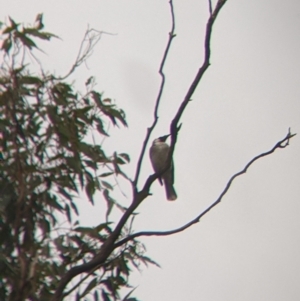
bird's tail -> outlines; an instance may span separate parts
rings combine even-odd
[[[167,200],[172,201],[176,200],[177,199],[177,195],[176,193],[173,185],[164,181],[164,184],[166,192]]]

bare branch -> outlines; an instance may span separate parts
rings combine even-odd
[[[169,34],[169,38],[163,56],[160,66],[159,71],[160,76],[161,74],[161,83],[158,94],[155,104],[154,113],[154,119],[152,125],[147,130],[146,136],[142,146],[142,148],[137,165],[136,172],[134,180],[134,185],[137,186],[137,184],[143,159],[148,142],[151,134],[158,121],[158,110],[162,95],[165,84],[165,75],[163,70],[165,65],[168,54],[170,50],[171,44],[176,35],[174,34],[175,30],[175,16],[174,12],[173,1],[171,0],[169,1],[171,13],[171,30]]]
[[[85,33],[78,52],[77,57],[73,65],[69,71],[64,77],[54,78],[58,80],[63,80],[70,76],[75,70],[77,68],[83,63],[92,55],[94,47],[98,43],[101,38],[103,33],[104,34],[112,35],[114,34],[110,33],[93,29],[88,28]]]
[[[209,12],[211,16],[212,14],[212,4],[211,0],[208,0],[209,4]]]
[[[115,248],[119,247],[128,242],[138,237],[145,236],[166,236],[181,232],[185,230],[195,224],[199,222],[202,217],[206,214],[219,203],[220,203],[223,198],[228,191],[234,180],[241,175],[246,173],[249,168],[253,163],[259,159],[269,155],[273,153],[277,149],[284,148],[289,145],[289,140],[297,134],[291,134],[290,129],[289,129],[288,133],[283,139],[276,143],[274,147],[268,151],[259,155],[258,155],[248,162],[244,168],[244,169],[238,172],[231,177],[227,183],[224,189],[221,193],[219,197],[211,205],[192,220],[186,224],[176,229],[168,231],[146,231],[138,232],[127,237],[121,240],[115,244]]]

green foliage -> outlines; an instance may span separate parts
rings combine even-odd
[[[45,40],[49,40],[53,37],[58,37],[51,33],[41,31],[44,26],[42,22],[42,14],[38,14],[35,21],[35,26],[31,27],[22,27],[20,30],[21,24],[16,22],[9,16],[9,25],[2,31],[3,41],[1,48],[6,54],[9,54],[12,49],[16,50],[20,47],[23,48],[27,48],[31,50],[35,48],[38,48],[36,44],[33,39],[34,37]]]
[[[35,20],[35,25],[26,27],[10,18],[6,27],[2,22],[1,47],[2,61],[0,75],[0,145],[3,159],[0,164],[0,300],[50,300],[60,279],[70,268],[88,261],[94,257],[112,231],[111,224],[108,219],[113,206],[125,210],[111,195],[114,185],[114,176],[120,174],[122,165],[129,162],[129,156],[123,153],[107,155],[102,146],[92,141],[101,141],[101,136],[109,136],[106,129],[109,124],[127,126],[124,112],[107,98],[103,99],[101,93],[94,90],[92,77],[86,81],[86,92],[82,94],[64,78],[58,78],[44,70],[39,73],[33,72],[27,56],[32,55],[32,51],[38,48],[37,41],[55,38],[54,34],[42,31],[44,27],[41,13]],[[148,258],[143,256],[145,249],[139,242],[135,241],[115,251],[104,265],[93,270],[82,278],[75,278],[75,283],[69,286],[65,296],[76,296],[75,300],[85,300],[88,295],[95,300],[120,300],[119,292],[122,287],[129,287],[128,278],[132,266],[139,267],[140,263],[155,263]],[[88,200],[94,205],[97,191],[103,192],[96,196],[107,203],[106,221],[93,228],[81,227],[78,222],[72,223],[73,217],[79,215],[76,202],[84,191]],[[127,234],[129,230],[124,229],[122,235]],[[60,223],[68,221],[62,228]],[[132,297],[125,300],[138,300]]]

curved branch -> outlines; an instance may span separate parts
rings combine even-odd
[[[175,17],[173,4],[172,0],[169,1],[171,13],[171,30],[169,34],[169,38],[163,56],[160,66],[159,71],[160,76],[161,74],[161,83],[158,94],[155,104],[154,113],[154,119],[152,125],[147,130],[146,136],[142,146],[142,148],[138,161],[135,175],[134,182],[136,188],[139,176],[142,163],[147,145],[151,134],[158,121],[158,110],[163,91],[165,84],[165,75],[163,71],[166,61],[171,45],[172,41],[175,37],[176,35],[174,34],[175,30]]]
[[[245,174],[251,165],[256,161],[261,158],[269,155],[273,153],[276,149],[283,148],[287,147],[289,144],[289,140],[297,134],[291,134],[290,130],[289,128],[288,134],[283,139],[276,143],[274,147],[268,151],[260,154],[255,157],[250,161],[246,165],[243,170],[239,171],[230,178],[225,187],[218,198],[211,205],[192,220],[184,225],[176,229],[168,231],[144,231],[135,233],[121,240],[115,244],[115,248],[119,247],[128,242],[138,237],[145,236],[166,236],[178,233],[183,231],[195,224],[199,222],[202,217],[206,214],[219,203],[220,203],[223,198],[229,189],[235,179],[243,174]]]

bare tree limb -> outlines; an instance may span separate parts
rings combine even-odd
[[[171,44],[176,35],[175,34],[175,16],[174,12],[173,1],[171,0],[169,1],[171,13],[171,30],[169,34],[169,38],[163,56],[160,66],[159,71],[160,76],[161,74],[161,83],[158,94],[155,104],[154,113],[154,119],[152,125],[147,130],[146,136],[142,146],[142,148],[137,165],[134,181],[134,184],[136,188],[137,186],[138,180],[142,163],[147,145],[149,141],[150,136],[153,130],[157,123],[158,119],[158,110],[162,95],[165,84],[165,75],[163,70],[165,65],[168,54],[170,50]]]
[[[235,179],[243,174],[245,174],[249,168],[253,163],[259,159],[269,155],[273,153],[276,149],[283,148],[287,147],[289,144],[289,140],[297,134],[291,134],[290,129],[289,129],[288,133],[283,139],[276,143],[274,147],[268,151],[260,154],[255,157],[247,163],[243,170],[239,171],[230,178],[225,187],[218,198],[211,205],[192,220],[184,225],[176,229],[167,231],[144,231],[135,233],[121,240],[115,244],[115,248],[119,247],[128,242],[138,237],[145,236],[166,236],[178,233],[183,231],[195,224],[199,222],[202,217],[206,214],[219,203],[220,203],[232,184]]]
[[[102,36],[102,34],[105,34],[112,35],[112,33],[101,31],[91,28],[87,28],[87,29],[82,40],[78,53],[75,61],[68,73],[64,76],[57,78],[54,79],[59,80],[63,80],[70,76],[72,73],[92,55],[94,47],[98,43]]]
[[[120,219],[114,230],[101,247],[98,254],[90,261],[72,268],[62,276],[51,301],[58,301],[62,300],[63,291],[67,285],[73,278],[82,273],[88,272],[95,267],[104,264],[111,253],[117,246],[115,243],[128,219],[145,198],[150,195],[149,191],[152,184],[164,171],[164,169],[161,173],[150,175],[146,181],[141,191],[137,191],[137,184],[144,155],[150,136],[158,120],[158,109],[165,83],[165,76],[163,70],[165,63],[172,41],[174,37],[175,23],[173,4],[172,0],[170,0],[171,13],[172,19],[172,27],[166,49],[164,53],[159,72],[162,78],[161,84],[157,98],[154,113],[154,120],[152,126],[147,129],[147,133],[144,141],[137,165],[136,173],[133,183],[133,200],[131,204]],[[218,0],[215,8],[207,23],[205,39],[205,56],[204,61],[198,72],[176,114],[171,124],[171,142],[170,151],[166,165],[166,169],[170,166],[179,128],[178,123],[183,112],[201,79],[209,65],[210,55],[210,42],[212,31],[212,27],[221,9],[227,0]]]

